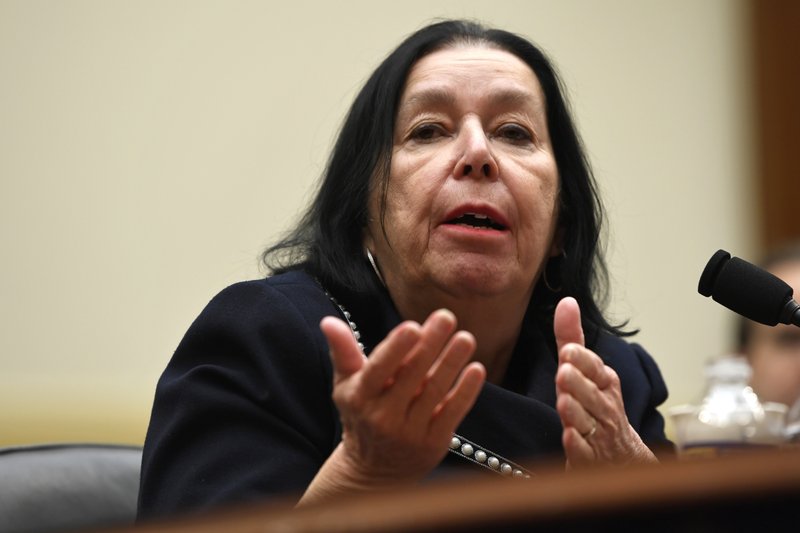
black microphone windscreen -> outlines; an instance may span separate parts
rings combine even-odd
[[[754,321],[773,326],[779,323],[782,312],[787,303],[792,299],[793,289],[783,281],[770,273],[744,260],[731,256],[726,251],[720,250],[712,256],[703,272],[698,289],[701,294],[709,296],[722,305]]]
[[[708,297],[712,296],[713,291],[717,276],[724,265],[730,259],[731,255],[724,250],[720,249],[711,257],[703,271],[699,281],[698,290],[701,295]]]

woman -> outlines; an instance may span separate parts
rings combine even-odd
[[[426,27],[406,39],[372,74],[349,112],[313,204],[294,232],[264,254],[277,276],[229,287],[214,299],[189,330],[159,383],[143,461],[140,514],[147,516],[288,492],[296,494],[303,505],[336,495],[418,481],[455,467],[523,477],[531,475],[520,462],[562,456],[568,465],[656,461],[650,446],[667,444],[657,406],[667,395],[656,364],[641,348],[620,340],[621,331],[604,320],[594,296],[604,267],[598,248],[600,210],[591,175],[551,66],[539,50],[521,37],[468,22],[448,21]]]

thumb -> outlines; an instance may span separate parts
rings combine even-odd
[[[349,326],[340,319],[332,316],[326,316],[320,323],[320,327],[327,340],[334,370],[334,384],[354,374],[362,368],[365,359]]]
[[[557,347],[560,354],[562,347],[570,343],[577,343],[584,347],[585,341],[581,321],[580,309],[576,300],[571,297],[566,297],[561,299],[556,308],[554,318],[554,330]]]

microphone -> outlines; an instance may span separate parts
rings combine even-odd
[[[793,298],[793,290],[787,283],[770,273],[744,260],[734,257],[724,250],[718,250],[709,260],[700,277],[698,288],[700,294],[707,297],[711,296],[716,302],[741,315],[754,321],[773,327],[778,323],[800,325],[800,305]]]

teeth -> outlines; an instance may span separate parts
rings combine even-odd
[[[467,227],[500,230],[504,230],[505,228],[502,224],[496,223],[490,216],[483,214],[468,212],[460,216],[449,221],[448,223]]]

